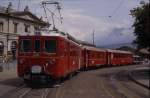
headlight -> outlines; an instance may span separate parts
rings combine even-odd
[[[34,73],[41,73],[42,71],[42,70],[41,66],[36,65],[31,67],[31,72]]]

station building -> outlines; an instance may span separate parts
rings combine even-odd
[[[40,18],[39,18],[31,12],[30,11],[27,5],[23,11],[17,11],[13,9],[12,10],[12,5],[10,2],[9,5],[6,7],[4,7],[0,6],[0,57],[4,56],[7,57],[13,53],[11,52],[16,50],[16,46],[18,42],[17,42],[19,34],[20,35],[32,35],[39,34],[37,35],[41,34],[38,32],[36,32],[40,30],[40,29],[49,27],[49,23],[48,23],[44,21]]]

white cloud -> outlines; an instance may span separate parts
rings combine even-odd
[[[89,11],[90,7],[86,8],[88,7],[85,5],[79,6],[75,7],[77,6],[72,7],[74,3],[64,3],[67,4],[63,6],[67,6],[69,7],[65,7],[62,11],[63,17],[63,23],[61,26],[60,23],[57,19],[55,20],[56,24],[56,28],[57,27],[61,30],[69,33],[75,37],[81,40],[85,40],[91,42],[92,42],[92,34],[93,28],[95,31],[95,40],[97,44],[98,45],[102,45],[107,44],[124,42],[131,41],[135,38],[134,37],[132,33],[132,30],[129,30],[127,29],[131,27],[133,21],[132,21],[131,17],[128,16],[129,9],[133,8],[138,3],[137,1],[129,0],[125,1],[125,3],[122,8],[118,10],[121,11],[122,11],[123,15],[120,14],[122,12],[118,12],[119,14],[117,14],[111,18],[107,17],[100,17],[97,15],[105,15],[109,14],[106,12],[112,12],[110,11],[111,9],[110,8],[115,9],[113,8],[115,3],[115,2],[112,4],[107,1],[103,0],[102,1],[96,0],[99,1],[99,5],[97,2],[97,4],[93,3],[93,5],[97,6],[96,9],[92,9],[96,12],[92,12],[90,9],[91,12],[87,12],[90,14],[86,14],[87,11]],[[45,16],[43,8],[40,7],[40,2],[45,0],[32,0],[32,4],[29,5],[34,13],[38,14],[38,16]],[[101,4],[107,5],[106,6],[106,8],[100,9],[100,12],[97,10]],[[20,4],[23,6],[25,6],[25,3]],[[50,14],[48,14],[49,18],[51,17]],[[27,2],[26,3],[27,4],[31,3],[29,2],[31,1]],[[119,32],[118,30],[119,30],[122,29],[122,31]],[[77,4],[80,3],[80,0],[79,0]],[[89,1],[87,1],[86,3],[87,5]],[[16,3],[17,5],[17,1],[13,3]],[[118,31],[119,33],[118,33],[114,33]],[[66,2],[70,1],[68,0],[69,1],[64,1]],[[127,3],[128,1],[129,3],[129,4]],[[84,5],[84,2],[82,2],[83,3]],[[112,0],[114,1],[116,0]],[[109,8],[108,7],[109,4]],[[84,8],[85,6],[85,10]]]
[[[95,30],[95,40],[97,45],[103,45],[111,43],[117,43],[125,41],[130,41],[134,38],[131,30],[128,30],[131,24],[129,20],[115,21],[108,21],[108,19],[105,19],[100,17],[88,16],[83,14],[84,11],[81,9],[68,9],[63,12],[64,21],[62,25],[59,25],[57,24],[60,29],[69,33],[75,37],[81,40],[85,40],[91,42],[92,42],[92,32],[94,28]],[[124,28],[124,30],[119,33],[121,34],[120,36],[116,36],[116,33],[112,31],[122,28]],[[109,36],[113,34],[115,36]]]

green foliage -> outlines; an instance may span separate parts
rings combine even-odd
[[[135,9],[131,10],[131,14],[134,19],[135,19],[134,22],[133,26],[134,28],[134,33],[136,37],[136,39],[134,41],[135,45],[136,43],[138,47],[138,49],[145,48],[149,50],[150,52],[150,3],[143,3],[141,7],[133,8]]]

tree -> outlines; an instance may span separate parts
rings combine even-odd
[[[140,5],[142,5],[142,6],[135,8],[134,9],[130,11],[132,16],[134,19],[133,28],[134,26],[134,33],[136,37],[136,39],[134,41],[135,44],[137,44],[137,48],[140,49],[144,48],[148,49],[149,53],[150,51],[150,3],[144,3]]]

